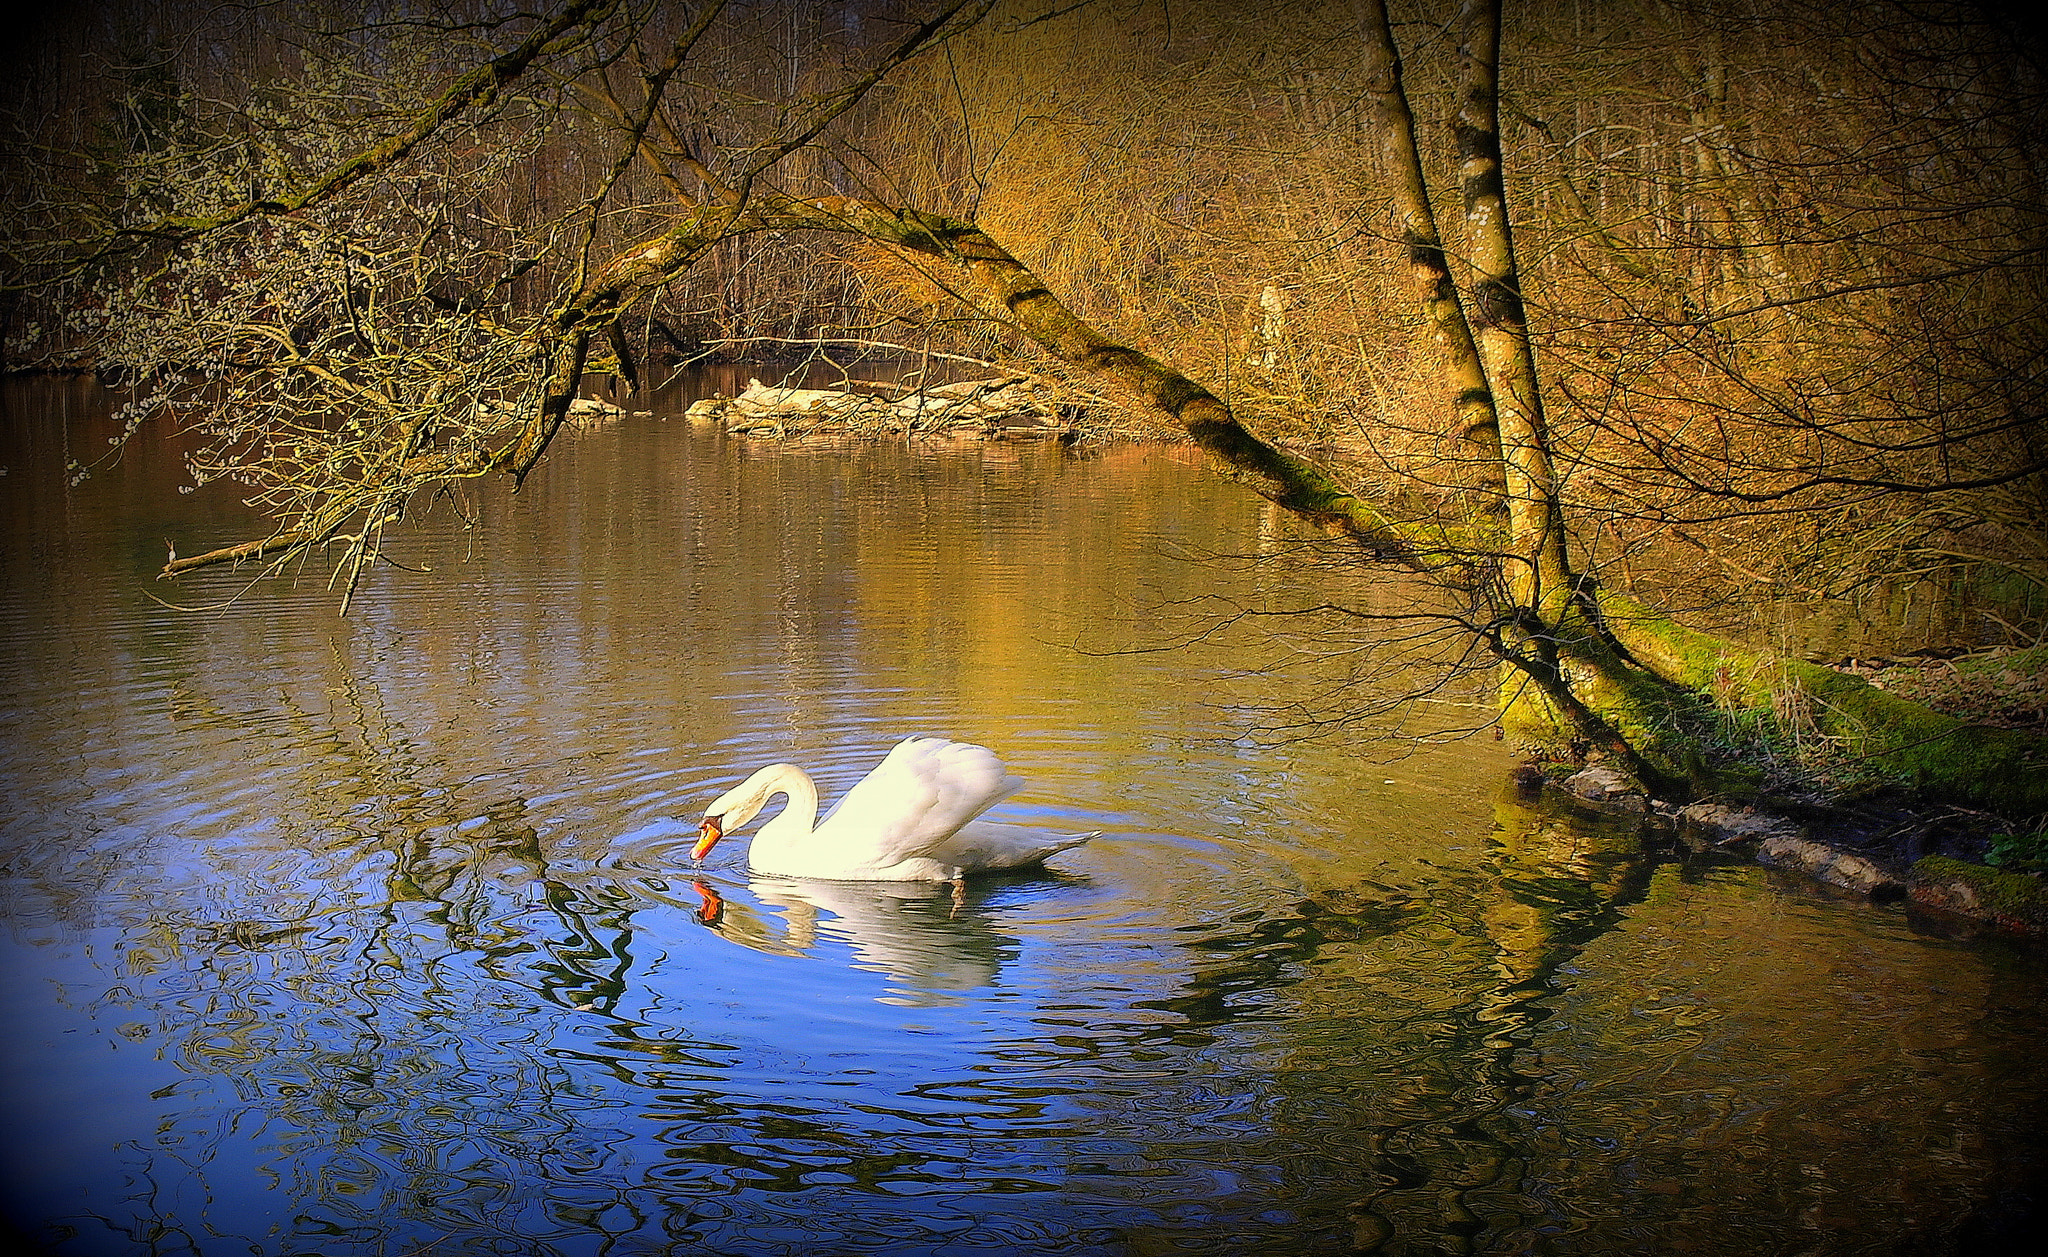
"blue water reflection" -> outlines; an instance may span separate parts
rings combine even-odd
[[[26,1241],[54,1254],[1277,1253],[1946,1252],[2010,1219],[2040,1167],[2039,957],[1998,943],[1923,935],[1899,908],[1838,901],[1744,865],[1647,847],[1632,825],[1545,810],[1502,790],[1507,756],[1490,742],[1268,744],[1245,733],[1247,715],[1328,675],[1244,672],[1267,642],[1118,655],[1217,591],[1242,604],[1285,594],[1298,573],[1170,556],[1259,553],[1280,525],[1182,451],[753,446],[656,420],[575,435],[521,501],[477,489],[478,535],[444,526],[368,587],[344,621],[317,575],[253,585],[233,572],[176,592],[226,609],[183,615],[148,597],[166,531],[189,553],[251,526],[228,497],[175,494],[176,461],[158,446],[74,490],[52,471],[106,419],[89,393],[12,388],[0,604],[9,650],[0,678],[0,883],[9,922],[0,962],[7,1211]],[[997,817],[1105,835],[1034,873],[949,890],[755,877],[735,841],[698,869],[686,854],[703,803],[766,761],[803,762],[834,797],[909,732],[941,732],[995,745],[1031,783]]]

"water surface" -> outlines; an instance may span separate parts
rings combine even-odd
[[[105,401],[86,385],[8,386],[0,548],[0,888],[9,924],[0,958],[8,1212],[25,1243],[54,1254],[1255,1253],[1962,1253],[2023,1223],[2041,1168],[2040,957],[1731,862],[1647,849],[1631,825],[1533,806],[1502,787],[1510,756],[1490,740],[1261,739],[1274,704],[1324,694],[1337,664],[1295,659],[1283,638],[1226,632],[1201,649],[1153,650],[1223,607],[1260,608],[1303,595],[1297,572],[1237,559],[1284,545],[1279,522],[1187,450],[960,444],[761,444],[644,418],[566,436],[522,495],[474,486],[396,552],[344,616],[322,569],[251,584],[249,571],[155,583],[168,543],[187,554],[257,535],[230,492],[183,493],[173,442],[154,433],[86,483],[66,488],[63,464],[107,451]],[[942,889],[750,878],[738,840],[691,868],[690,826],[710,798],[769,760],[804,763],[836,795],[907,733],[984,741],[1031,782],[996,817],[1104,835],[1038,874],[978,883],[958,908]],[[1472,721],[1454,690],[1397,716],[1410,734]],[[1417,594],[1386,581],[1345,596],[1395,606]]]

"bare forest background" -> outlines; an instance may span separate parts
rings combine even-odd
[[[1472,497],[1504,455],[1476,440],[1473,388],[1458,385],[1429,270],[1446,262],[1476,327],[1523,324],[1540,391],[1536,449],[1570,584],[1753,639],[1796,604],[1902,625],[1911,607],[1943,607],[1933,649],[2038,648],[2048,627],[2047,209],[2040,131],[2048,96],[2040,29],[2001,5],[1927,0],[1537,0],[1498,11],[1494,124],[1513,237],[1512,312],[1489,311],[1474,168],[1477,6],[1352,3],[741,3],[669,6],[579,0],[535,17],[476,2],[408,15],[343,4],[103,5],[51,15],[13,55],[3,336],[8,369],[89,369],[128,389],[130,424],[173,412],[205,437],[192,472],[243,484],[294,545],[353,518],[365,538],[452,477],[532,470],[552,430],[530,420],[593,375],[644,389],[704,357],[969,357],[1054,381],[1097,439],[1215,437],[1105,365],[1113,348],[1206,392],[1252,444],[1330,476],[1350,513],[1435,529],[1447,589],[1473,590],[1470,528],[1502,510]],[[1571,637],[1567,614],[1501,576],[1455,620],[1511,666]],[[1440,237],[1436,255],[1406,206],[1398,107],[1405,108]],[[2038,670],[1974,715],[2039,725]],[[1088,335],[1037,315],[1017,273],[1041,282]],[[1000,292],[986,280],[985,235],[1016,264]],[[1592,702],[1630,744],[1657,740]],[[1687,675],[1694,692],[1742,685]]]

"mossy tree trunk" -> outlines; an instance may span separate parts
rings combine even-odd
[[[1529,603],[1504,604],[1494,619],[1471,624],[1505,662],[1503,694],[1524,736],[1563,749],[1597,747],[1635,772],[1653,789],[1674,798],[1714,784],[1691,737],[1711,708],[1792,726],[1788,732],[1824,737],[1854,757],[1935,798],[2026,814],[2048,811],[2048,745],[2036,735],[1970,726],[1886,693],[1857,678],[1684,627],[1632,600],[1576,589],[1543,621]],[[1491,558],[1438,520],[1395,516],[1309,460],[1277,448],[1243,425],[1221,399],[1171,365],[1106,336],[1076,315],[1034,272],[978,226],[961,220],[847,199],[755,199],[756,226],[851,233],[953,264],[964,284],[1047,352],[1176,421],[1188,436],[1267,500],[1352,538],[1375,553],[1468,591],[1492,579]],[[1565,503],[1553,492],[1551,507],[1563,521]]]
[[[1414,121],[1404,85],[1401,59],[1383,0],[1365,0],[1361,3],[1365,77],[1372,125],[1377,132],[1395,235],[1406,252],[1406,268],[1445,389],[1452,400],[1453,420],[1443,452],[1458,468],[1451,481],[1467,494],[1467,510],[1477,518],[1497,510],[1502,490],[1500,432],[1493,399],[1450,264],[1422,168]]]
[[[1483,482],[1503,506],[1498,551],[1478,566],[1499,604],[1486,640],[1502,658],[1502,720],[1523,739],[1560,748],[1576,743],[1599,747],[1666,794],[1685,790],[1658,733],[1684,699],[1627,660],[1599,628],[1598,611],[1571,569],[1565,517],[1529,328],[1504,178],[1498,116],[1500,0],[1467,0],[1459,17],[1457,172],[1469,270],[1467,297],[1460,301],[1438,236],[1400,69],[1399,53],[1382,0],[1367,0],[1364,20],[1374,119],[1388,166],[1386,174],[1426,321],[1446,355],[1443,377],[1467,433],[1484,449]]]

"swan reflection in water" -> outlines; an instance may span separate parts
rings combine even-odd
[[[881,999],[890,1004],[950,1003],[954,996],[995,986],[1003,964],[1017,956],[1018,939],[998,929],[987,905],[991,888],[1046,880],[1042,874],[981,881],[960,900],[947,884],[915,881],[839,882],[756,874],[746,880],[746,897],[721,892],[710,880],[699,878],[692,883],[700,901],[694,911],[696,920],[726,940],[768,954],[812,957],[822,948],[845,945],[856,968],[884,974],[902,988]]]

